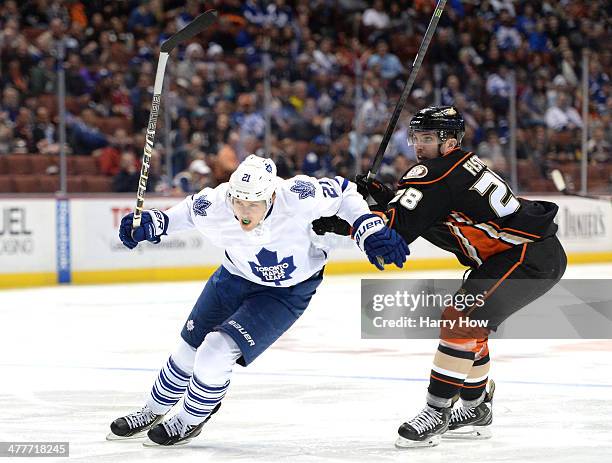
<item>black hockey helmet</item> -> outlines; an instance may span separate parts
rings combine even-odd
[[[465,122],[460,112],[453,106],[432,106],[419,110],[412,118],[409,125],[409,137],[412,138],[413,132],[420,131],[436,131],[439,139],[442,143],[448,139],[453,138],[457,139],[459,146],[465,133]]]

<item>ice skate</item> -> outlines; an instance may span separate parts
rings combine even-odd
[[[451,415],[448,432],[444,434],[444,438],[451,439],[487,439],[491,437],[491,433],[490,426],[492,422],[492,401],[495,388],[495,384],[491,379],[489,382],[489,388],[482,403],[475,407],[467,407],[463,406],[453,409]]]
[[[207,418],[201,423],[197,425],[188,425],[181,420],[179,415],[175,415],[165,421],[150,429],[148,433],[148,438],[143,444],[144,446],[151,447],[181,445],[188,443],[195,437],[199,435],[204,425],[210,418],[214,414],[219,410],[221,404],[218,403]]]
[[[451,410],[448,408],[437,409],[427,405],[417,416],[409,421],[402,424],[398,431],[399,436],[394,445],[399,448],[433,447],[439,444],[441,436],[447,430],[449,423]]]
[[[110,424],[111,432],[107,435],[106,439],[111,441],[120,440],[136,439],[145,436],[145,432],[161,421],[164,415],[155,415],[146,404],[142,409],[115,420]]]

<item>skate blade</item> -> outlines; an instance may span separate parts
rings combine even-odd
[[[401,436],[399,436],[395,442],[395,447],[400,449],[411,448],[417,448],[434,447],[440,444],[440,435],[436,435],[422,441],[415,441],[407,439]]]
[[[182,446],[189,443],[193,439],[189,438],[181,441],[171,445],[161,445],[147,438],[143,443],[142,445],[145,447],[154,448],[168,448]]]
[[[488,439],[492,437],[491,429],[487,426],[465,426],[465,427],[450,431],[448,431],[442,436],[444,439],[465,440],[483,440]]]
[[[106,440],[109,441],[121,442],[124,441],[132,441],[140,439],[146,437],[146,432],[148,431],[144,431],[139,433],[138,433],[131,436],[118,436],[111,432],[106,436]]]

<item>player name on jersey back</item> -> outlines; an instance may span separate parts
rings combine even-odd
[[[558,208],[555,204],[544,201],[530,201],[516,196],[503,178],[492,170],[476,154],[456,148],[442,157],[426,160],[412,167],[399,182],[399,191],[390,203],[391,215],[395,227],[409,243],[421,236],[435,245],[455,254],[462,264],[473,267],[478,267],[491,256],[509,249],[514,246],[542,239],[555,233],[557,228],[553,220]]]

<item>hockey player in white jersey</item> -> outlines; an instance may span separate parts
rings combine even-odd
[[[117,440],[143,436],[148,430],[148,445],[172,445],[186,442],[199,434],[204,423],[217,411],[228,388],[235,363],[246,366],[278,339],[304,312],[321,281],[327,253],[312,242],[311,222],[319,217],[337,215],[353,225],[353,238],[372,263],[382,270],[381,261],[401,267],[409,252],[406,243],[377,216],[372,214],[353,183],[340,177],[319,180],[304,175],[281,181],[277,176],[274,162],[251,154],[235,171],[228,182],[189,197],[165,212],[153,209],[143,213],[141,227],[132,230],[132,213],[122,219],[119,234],[121,240],[130,250],[143,240],[158,243],[164,235],[195,228],[216,245],[225,249],[225,260],[206,284],[183,327],[179,344],[160,372],[142,409],[113,421],[108,439]],[[183,402],[176,415],[166,418],[165,414],[182,398]]]

